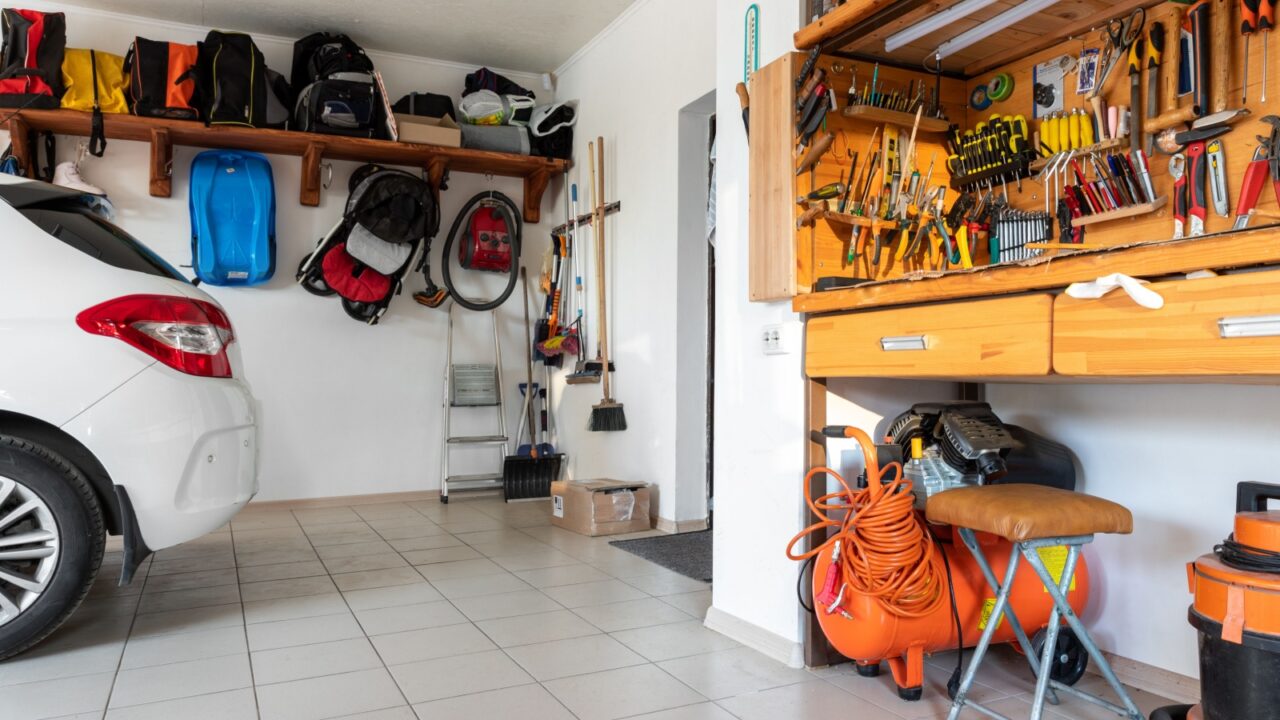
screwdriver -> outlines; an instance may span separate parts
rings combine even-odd
[[[1242,104],[1247,103],[1247,92],[1249,76],[1250,44],[1250,39],[1257,29],[1260,0],[1241,0],[1241,34],[1245,37],[1244,50],[1244,75],[1242,93]]]
[[[1241,34],[1245,37],[1244,56],[1244,88],[1242,94],[1242,103],[1247,101],[1247,94],[1250,51],[1250,38],[1257,31],[1269,32],[1274,24],[1274,0],[1241,0]],[[1264,40],[1263,81],[1262,99],[1265,101],[1266,76],[1268,60],[1267,55],[1267,44]]]

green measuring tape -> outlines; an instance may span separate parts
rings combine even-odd
[[[1012,76],[1007,73],[999,73],[987,84],[987,94],[990,99],[995,102],[1001,102],[1008,99],[1012,95],[1014,88],[1014,82]]]

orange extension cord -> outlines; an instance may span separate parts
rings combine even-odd
[[[844,436],[858,440],[865,459],[868,487],[857,492],[834,470],[824,467],[813,468],[804,477],[804,490],[810,510],[820,520],[797,534],[787,546],[787,556],[792,560],[803,561],[829,550],[837,540],[841,542],[839,560],[842,580],[857,592],[875,598],[887,612],[900,617],[921,617],[936,611],[946,599],[943,567],[924,521],[915,511],[911,483],[903,478],[901,463],[894,462],[881,469],[878,465],[875,446],[864,431],[846,426]],[[809,489],[813,478],[827,474],[838,481],[842,489],[813,499]],[[840,529],[814,550],[799,554],[793,552],[798,542],[817,532],[823,538],[833,526]],[[884,483],[883,478],[893,472],[892,481]]]

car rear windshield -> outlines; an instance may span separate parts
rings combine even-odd
[[[19,212],[52,236],[89,256],[114,267],[187,282],[186,278],[150,249],[121,229],[92,213],[88,208],[73,200],[59,200],[21,208]]]

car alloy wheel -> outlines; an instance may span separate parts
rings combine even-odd
[[[48,505],[30,489],[15,480],[0,475],[0,627],[13,621],[36,602],[51,581],[58,563],[60,551],[60,541],[57,524]]]

